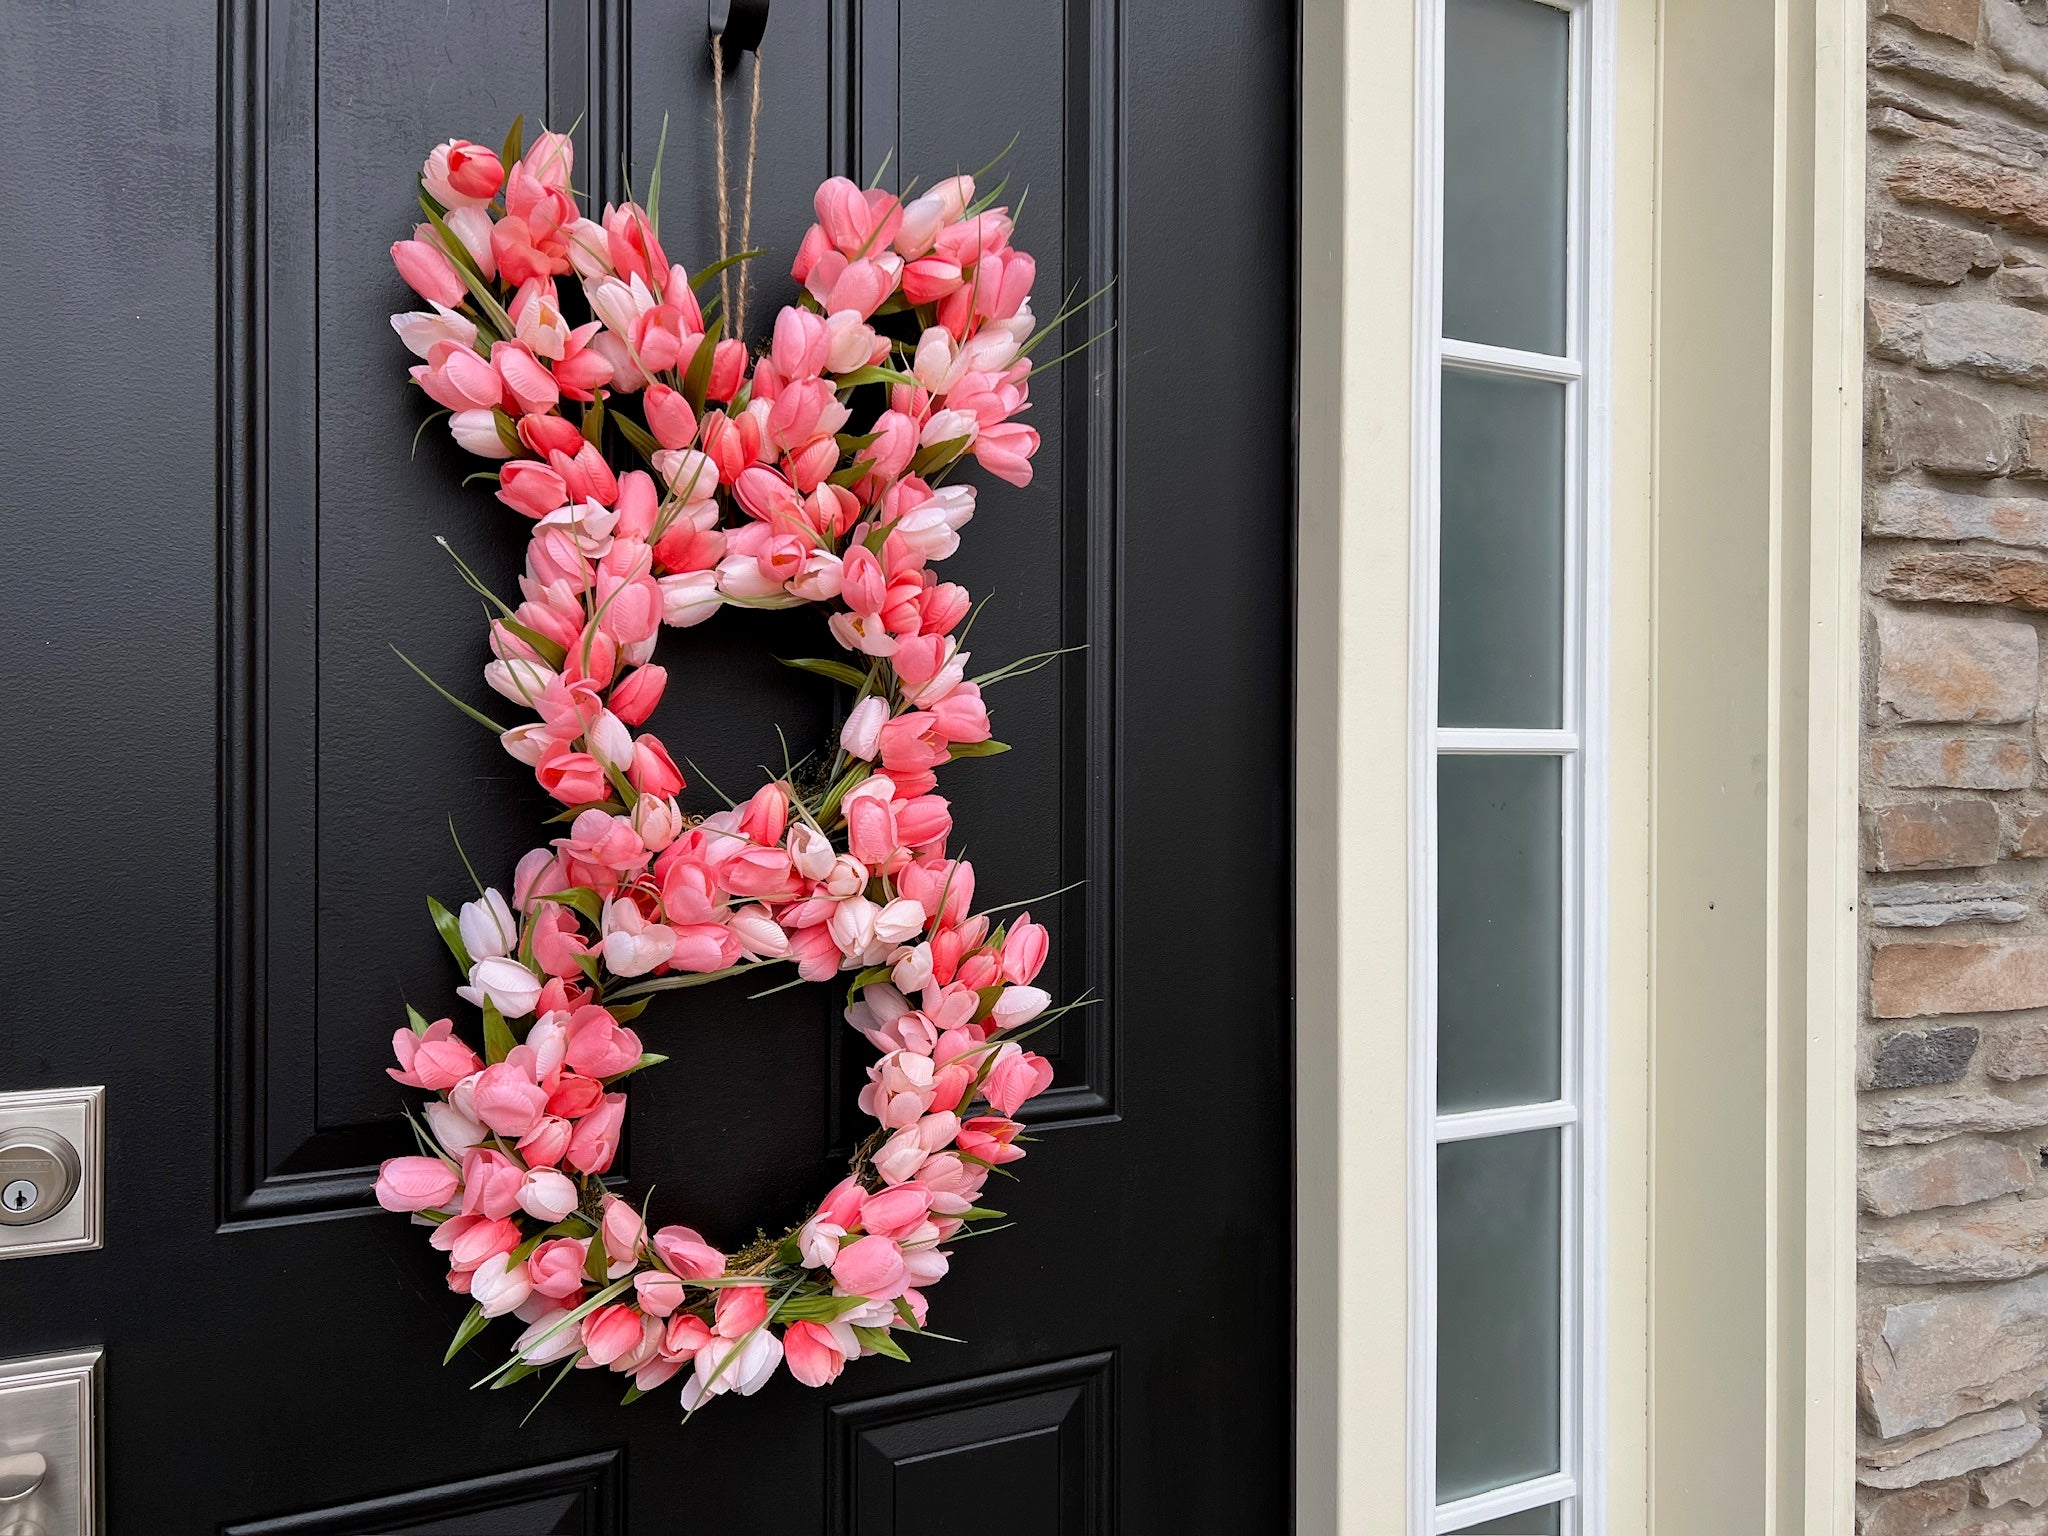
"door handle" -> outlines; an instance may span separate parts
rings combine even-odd
[[[102,1536],[98,1515],[101,1463],[98,1404],[101,1354],[97,1349],[60,1355],[0,1361],[0,1536]]]
[[[48,1461],[40,1452],[30,1451],[0,1457],[0,1503],[12,1503],[25,1499],[41,1486],[48,1471]]]

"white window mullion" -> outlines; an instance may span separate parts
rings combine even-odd
[[[1601,1459],[1604,995],[1607,538],[1609,208],[1611,201],[1613,0],[1423,0],[1418,9],[1415,501],[1411,702],[1411,1171],[1410,1536],[1442,1536],[1527,1515],[1566,1536],[1603,1536]],[[1557,1430],[1547,1450],[1541,1420],[1471,1406],[1481,1325],[1450,1364],[1439,1361],[1444,1244],[1449,1241],[1468,1321],[1515,1300],[1514,1274],[1558,1293]],[[1526,978],[1549,995],[1546,927],[1557,942],[1555,1036],[1543,1057],[1547,1002],[1495,1033],[1473,1002]],[[1453,568],[1479,579],[1453,591],[1463,625],[1444,650],[1447,473],[1457,492]],[[1438,1380],[1445,1369],[1466,1388],[1447,1424],[1462,1432],[1455,1471],[1439,1442]],[[1485,1477],[1538,1456],[1555,1456],[1557,1470],[1488,1489]],[[1464,118],[1446,130],[1446,69],[1463,66]],[[1499,874],[1501,910],[1478,921],[1465,908]],[[1447,185],[1447,146],[1455,143],[1477,182]],[[1446,16],[1460,4],[1466,53],[1451,61]],[[1554,819],[1554,868],[1527,839]],[[1526,141],[1513,132],[1515,103],[1538,110]],[[1491,1422],[1508,1442],[1490,1457],[1475,1435]],[[1488,1096],[1509,1087],[1539,1087],[1552,1072],[1555,1093]],[[1460,261],[1456,306],[1447,301],[1446,261]],[[1533,240],[1523,271],[1502,241]],[[1492,1157],[1481,1148],[1505,1136],[1531,1138]],[[1472,976],[1444,957],[1447,929]],[[1443,1200],[1457,1213],[1454,1240],[1441,1223]],[[1530,907],[1548,889],[1556,922]],[[1512,479],[1525,465],[1527,514]],[[1447,252],[1452,224],[1471,242]],[[1524,1201],[1495,1215],[1488,1198]],[[1564,122],[1543,112],[1554,91]],[[1447,451],[1446,412],[1459,424]],[[1439,997],[1462,999],[1440,1018]]]

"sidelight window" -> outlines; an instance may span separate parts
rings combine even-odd
[[[1424,0],[1419,130],[1418,401],[1412,873],[1414,1124],[1411,1253],[1411,1529],[1415,1536],[1480,1532],[1580,1536],[1599,1532],[1601,931],[1604,628],[1605,102],[1603,59],[1610,0]]]

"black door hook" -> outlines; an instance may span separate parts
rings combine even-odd
[[[720,39],[725,53],[758,51],[768,19],[769,0],[708,0],[709,34]]]

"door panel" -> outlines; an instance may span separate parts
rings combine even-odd
[[[369,1201],[373,1165],[405,1144],[386,1051],[407,1000],[434,1016],[454,1006],[447,960],[420,907],[467,886],[448,822],[481,872],[502,880],[546,813],[528,777],[406,670],[394,646],[460,694],[481,698],[476,617],[437,536],[500,587],[517,571],[521,534],[431,428],[383,319],[404,297],[384,251],[416,218],[410,185],[424,147],[452,133],[495,139],[517,111],[578,123],[579,184],[600,201],[644,185],[665,127],[664,240],[693,269],[718,255],[703,6],[676,0],[457,0],[452,4],[90,0],[0,14],[0,113],[16,207],[0,251],[21,298],[0,355],[19,387],[0,452],[18,600],[1,612],[0,700],[35,727],[0,812],[21,866],[0,904],[21,959],[93,946],[0,1026],[0,1089],[108,1084],[107,1248],[0,1265],[0,1355],[106,1347],[110,1527],[154,1532],[627,1531],[920,1532],[978,1488],[991,1531],[1278,1530],[1288,1495],[1288,656],[1291,516],[1293,16],[1283,0],[1032,0],[965,8],[932,0],[776,0],[766,47],[750,306],[756,332],[791,293],[787,261],[823,175],[939,176],[1005,157],[1044,317],[1067,295],[1107,291],[1040,359],[1114,329],[1031,384],[1043,448],[1029,489],[990,484],[948,574],[988,601],[973,634],[982,663],[1068,651],[990,695],[1006,756],[956,765],[944,784],[986,902],[1030,899],[1055,936],[1047,987],[1097,1001],[1047,1032],[1058,1084],[1030,1115],[1039,1138],[1004,1203],[1019,1224],[959,1252],[928,1343],[911,1366],[870,1360],[824,1393],[782,1382],[681,1425],[668,1394],[622,1410],[616,1381],[576,1372],[524,1426],[532,1391],[470,1392],[493,1353],[437,1363],[461,1310],[420,1233]],[[862,1059],[825,986],[749,1001],[742,984],[685,994],[642,1022],[671,1063],[635,1082],[626,1175],[657,1211],[730,1243],[803,1211],[844,1163]],[[821,652],[804,616],[731,613],[662,644],[672,684],[654,728],[728,789],[830,726],[832,695],[771,657]],[[726,87],[740,145],[749,63]]]

